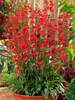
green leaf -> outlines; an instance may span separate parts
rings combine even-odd
[[[74,32],[70,34],[69,40],[71,40],[75,38],[75,33]]]
[[[0,14],[4,14],[3,13],[0,9]]]
[[[72,21],[72,25],[71,23],[73,29],[75,30],[75,21]]]

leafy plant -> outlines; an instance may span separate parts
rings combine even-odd
[[[59,4],[60,14],[64,12],[66,12],[70,14],[71,15],[70,20],[71,20],[70,23],[71,21],[70,26],[70,30],[71,34],[70,35],[69,40],[73,40],[75,37],[75,33],[74,35],[75,29],[75,23],[74,19],[75,11],[75,4],[71,4],[70,2],[72,1],[69,0],[59,0]]]
[[[59,18],[57,19],[49,15],[54,13],[53,7],[54,8],[52,0],[50,1],[50,5],[47,10],[47,8],[40,9],[39,7],[37,10],[32,10],[34,9],[30,6],[32,5],[23,5],[23,7],[21,11],[16,11],[16,13],[9,16],[6,23],[6,26],[7,32],[4,34],[8,37],[7,46],[9,49],[13,54],[11,57],[11,54],[9,58],[12,58],[15,63],[17,63],[18,67],[17,68],[17,73],[19,75],[15,77],[13,82],[12,87],[15,91],[21,94],[30,95],[40,95],[51,96],[53,97],[59,93],[63,86],[61,85],[63,81],[61,76],[59,70],[62,66],[65,61],[66,61],[67,57],[66,53],[64,48],[67,43],[67,38],[69,32],[70,35],[69,29],[69,25],[68,21],[70,17],[68,13],[62,13]],[[56,22],[57,20],[58,24],[57,26]],[[57,36],[58,38],[58,39],[56,38]]]
[[[3,14],[8,14],[12,9],[12,7],[10,5],[10,1],[8,0],[0,0],[0,13]]]
[[[14,76],[14,73],[9,74],[6,70],[6,73],[4,70],[0,75],[1,79],[0,77],[1,81],[0,79],[0,87],[5,87],[10,85],[11,81]]]
[[[44,70],[43,68],[42,71],[39,71],[39,68],[38,70],[34,67],[36,66],[30,66],[29,61],[27,65],[26,62],[23,67],[23,71],[24,70],[21,74],[20,72],[20,76],[17,76],[17,75],[14,77],[13,78],[11,81],[11,86],[10,86],[12,90],[13,90],[18,93],[25,95],[42,95],[47,96],[51,95],[53,97],[57,95],[55,94],[62,93],[64,89],[63,90],[63,86],[62,82],[63,80],[61,76],[60,75],[59,71],[56,69],[51,65],[50,67],[44,66]],[[49,72],[47,71],[50,70]]]
[[[66,12],[71,14],[75,14],[75,6],[71,4],[69,0],[59,0],[59,8],[60,6],[61,8],[61,12]],[[63,7],[61,7],[61,6],[62,6]]]
[[[66,96],[67,100],[75,100],[75,79],[74,77],[71,81],[71,83],[70,83],[66,92]]]
[[[66,52],[68,55],[69,62],[68,60],[68,62],[70,67],[72,67],[72,65],[75,59],[75,51],[73,45],[73,40],[70,40],[67,47],[66,48]]]
[[[10,4],[10,1],[8,0],[0,0],[0,39],[5,39],[4,35],[2,34],[6,31],[4,29],[5,25],[5,21],[8,15],[12,10],[12,8]]]

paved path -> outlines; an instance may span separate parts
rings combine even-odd
[[[10,93],[7,87],[1,87],[0,90],[0,100],[15,100],[14,97],[13,93],[11,91]]]
[[[13,94],[11,93],[0,93],[0,100],[15,100]]]

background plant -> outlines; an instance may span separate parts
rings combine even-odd
[[[74,19],[75,11],[75,5],[74,1],[70,0],[65,0],[67,1],[63,0],[59,0],[59,4],[60,14],[64,12],[68,12],[71,16],[70,17],[70,31],[71,33],[69,37],[68,38],[68,45],[67,49],[69,49],[67,52],[71,55],[68,56],[72,58],[73,61],[74,55],[72,55],[72,51],[73,53],[75,51],[74,48],[75,50],[74,45],[75,33],[74,35],[75,31],[75,23]],[[70,52],[68,52],[68,51],[69,51]],[[73,66],[73,63],[72,64]]]
[[[75,79],[74,77],[71,81],[71,83],[70,83],[66,92],[66,98],[69,100],[74,100],[75,98]]]
[[[10,4],[9,0],[0,0],[0,37],[1,39],[4,38],[2,33],[6,31],[4,29],[5,23],[4,25],[5,21],[5,20],[7,16],[10,12],[12,9],[11,5]]]

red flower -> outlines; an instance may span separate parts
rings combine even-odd
[[[47,57],[53,56],[53,53],[51,52],[49,53],[47,53],[46,56]]]
[[[68,22],[69,16],[66,14],[62,14],[58,19],[49,17],[47,12],[51,11],[52,14],[54,11],[54,7],[53,0],[50,0],[49,5],[50,6],[46,7],[47,5],[41,10],[39,7],[35,12],[30,5],[28,7],[27,5],[20,11],[16,11],[16,14],[9,15],[7,21],[6,25],[7,31],[7,33],[5,33],[5,37],[6,35],[10,40],[11,41],[7,41],[7,45],[10,50],[14,55],[12,58],[13,58],[15,62],[21,63],[22,58],[24,63],[26,61],[31,58],[28,57],[35,58],[35,62],[34,63],[40,66],[41,66],[46,58],[51,56],[52,57],[51,60],[52,60],[51,63],[54,64],[61,61],[60,60],[66,61],[65,48],[64,50],[67,40],[67,38],[65,37],[69,36],[69,20]],[[61,64],[57,64],[57,67],[60,67]],[[47,4],[47,0],[43,0],[45,1],[43,2]],[[57,19],[58,23],[58,25],[55,23]],[[64,33],[63,31],[64,29]],[[62,47],[63,45],[63,49]]]
[[[50,7],[51,14],[52,13],[54,12],[54,8],[52,7]]]
[[[11,11],[12,9],[12,7],[10,6],[4,9],[7,11]]]
[[[34,44],[31,45],[31,48],[35,48],[36,46],[35,42]]]
[[[54,11],[54,7],[53,0],[50,0],[50,10],[52,14]]]
[[[37,36],[35,34],[31,36],[31,41],[32,41],[35,42],[33,41],[38,42],[39,41],[39,37],[38,39]]]
[[[28,60],[28,56],[26,54],[24,57],[24,61],[27,61]]]
[[[65,61],[67,60],[67,58],[66,54],[61,54],[60,56],[60,60]]]
[[[6,50],[2,50],[3,53],[6,53],[8,51]]]
[[[4,0],[0,0],[0,7],[2,7],[4,3]]]
[[[41,61],[36,61],[36,64],[41,65],[44,63]]]
[[[17,48],[12,48],[10,51],[13,53],[17,51]]]

